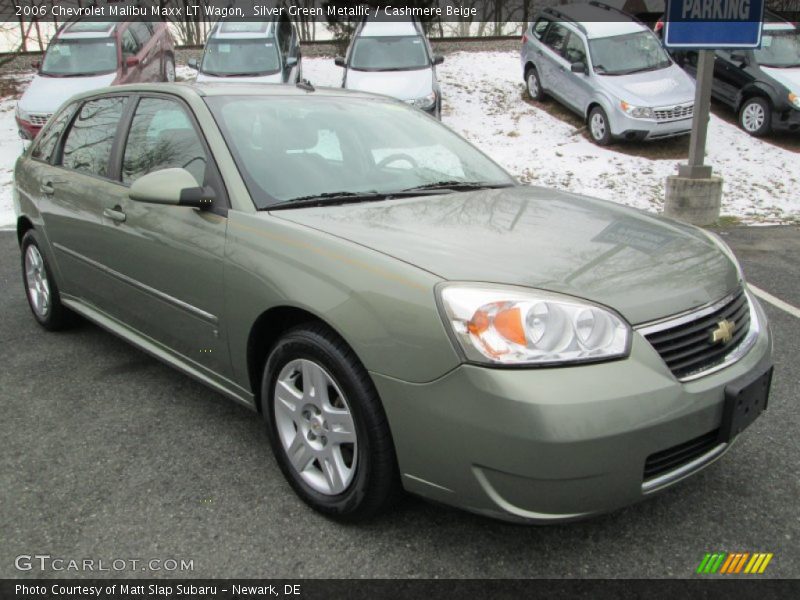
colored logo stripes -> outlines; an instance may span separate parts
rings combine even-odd
[[[763,574],[769,563],[773,557],[773,553],[748,553],[706,553],[696,571],[699,574]]]

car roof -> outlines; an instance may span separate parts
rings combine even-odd
[[[56,37],[62,39],[88,39],[107,38],[111,36],[119,23],[112,22],[76,20],[68,23],[58,33]]]
[[[341,97],[379,99],[387,100],[385,96],[363,92],[347,90],[342,88],[316,87],[311,91],[298,85],[284,84],[271,84],[267,85],[258,83],[180,82],[182,83],[149,83],[118,85],[94,90],[76,95],[71,100],[83,100],[106,95],[125,93],[158,93],[175,95],[186,99],[194,97],[237,96],[263,96],[267,97],[310,96],[334,98]]]
[[[409,36],[414,35],[419,35],[419,31],[416,24],[413,20],[401,20],[383,21],[371,20],[365,22],[361,28],[358,36],[367,37]]]
[[[597,3],[590,4],[576,4],[561,6],[551,11],[545,10],[544,14],[553,17],[563,16],[562,21],[568,23],[573,22],[590,39],[603,38],[634,33],[649,30],[646,26],[631,16],[615,8]]]
[[[274,34],[273,22],[269,21],[220,21],[214,26],[209,37],[216,39],[238,39],[271,38]]]

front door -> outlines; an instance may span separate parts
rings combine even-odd
[[[227,219],[225,191],[207,146],[190,110],[178,99],[167,96],[145,96],[138,99],[124,147],[120,149],[119,197],[104,207],[115,221],[109,243],[116,250],[107,256],[107,266],[118,274],[121,283],[118,304],[124,321],[146,336],[163,344],[198,366],[224,376],[229,373],[229,359],[224,327],[220,320],[223,313],[223,266]],[[130,199],[127,194],[129,187],[137,178],[154,171],[174,167],[184,168],[194,176],[198,184],[214,188],[218,198],[217,205],[211,210],[141,203]]]

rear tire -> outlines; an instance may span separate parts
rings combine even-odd
[[[739,124],[742,129],[752,136],[759,137],[766,135],[771,131],[772,108],[768,100],[762,97],[757,96],[747,99],[742,105],[739,112]]]
[[[600,146],[606,146],[612,143],[613,140],[611,134],[610,127],[607,115],[602,107],[596,106],[590,111],[588,122],[589,132],[593,141]]]
[[[340,520],[361,521],[381,512],[398,495],[399,479],[393,443],[383,407],[370,377],[354,353],[338,335],[322,324],[307,324],[290,330],[276,344],[267,358],[261,388],[262,407],[272,448],[281,471],[300,498],[318,512]]]
[[[36,232],[32,228],[23,237],[21,245],[22,276],[29,307],[35,319],[41,326],[50,331],[57,331],[68,327],[73,324],[75,315],[61,303],[59,291],[48,262],[40,246]]]
[[[539,80],[538,72],[535,67],[531,66],[526,70],[526,85],[528,94],[530,99],[541,102],[546,98],[545,94],[542,88],[540,78]]]

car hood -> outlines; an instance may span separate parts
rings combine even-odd
[[[109,86],[116,78],[116,72],[101,75],[84,77],[51,77],[35,75],[19,101],[20,110],[33,113],[53,113],[68,99],[73,95]]]
[[[613,93],[616,97],[633,105],[655,107],[665,106],[688,103],[693,101],[695,92],[695,82],[680,68],[674,64],[668,68],[620,76],[599,76],[605,88]]]
[[[371,203],[274,211],[271,215],[341,237],[416,266],[447,280],[510,284],[559,292],[591,300],[615,309],[634,325],[672,315],[718,300],[737,288],[739,271],[722,250],[701,230],[608,202],[542,188],[522,186],[511,188],[459,193]]]
[[[762,65],[761,70],[766,74],[796,94],[800,94],[800,68],[785,68],[763,67]]]
[[[360,71],[351,69],[347,71],[346,85],[347,89],[385,95],[402,100],[412,100],[429,95],[433,90],[433,76],[431,67],[425,69],[398,71]]]
[[[282,74],[278,72],[272,74],[256,76],[248,76],[222,77],[210,75],[203,73],[197,73],[196,82],[231,83],[283,83]]]

